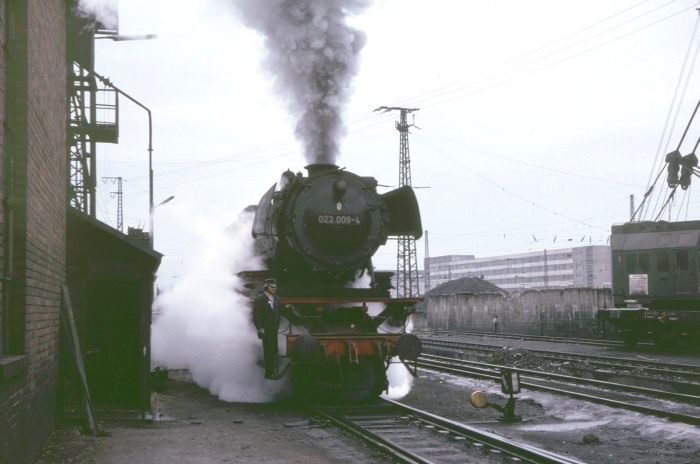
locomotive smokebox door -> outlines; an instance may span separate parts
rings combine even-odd
[[[378,247],[386,242],[387,232],[386,225],[390,222],[388,214],[375,190],[376,181],[339,169],[334,165],[324,164],[308,165],[309,177],[301,181],[300,186],[289,193],[283,216],[289,218],[284,233],[286,244],[295,254],[307,262],[311,269],[322,271],[328,270],[353,273],[357,269],[364,269]]]

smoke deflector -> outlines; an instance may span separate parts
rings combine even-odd
[[[390,219],[389,230],[389,235],[394,236],[412,236],[418,240],[422,235],[422,225],[419,207],[414,190],[409,186],[404,186],[381,195],[387,205]]]

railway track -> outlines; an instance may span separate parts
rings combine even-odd
[[[610,382],[605,382],[558,374],[524,369],[514,369],[510,367],[425,354],[421,356],[417,366],[424,369],[430,369],[455,375],[480,378],[500,382],[502,369],[507,368],[521,373],[520,387],[526,389],[544,391],[613,407],[620,408],[694,425],[700,424],[700,393],[694,394],[677,393]],[[655,407],[647,404],[660,405]]]
[[[604,369],[606,373],[616,375],[623,372],[632,370],[639,374],[654,376],[673,377],[694,382],[700,382],[700,366],[693,364],[677,363],[647,359],[637,359],[574,353],[554,352],[547,350],[528,348],[521,348],[527,352],[536,354],[540,359],[563,363],[581,363],[590,368],[595,368],[599,371]],[[502,347],[459,341],[430,339],[422,339],[423,347],[428,350],[457,350],[470,356],[480,356],[484,357],[500,351]]]
[[[314,406],[313,412],[329,421],[338,427],[357,436],[389,455],[395,462],[406,463],[503,463],[574,464],[583,462],[574,458],[554,453],[463,424],[390,400],[379,400],[375,402],[356,405],[328,406]]]
[[[434,329],[436,330],[418,331],[415,334],[421,336],[421,335],[432,334],[440,336],[462,335],[467,336],[477,336],[491,338],[518,339],[526,339],[536,341],[540,341],[562,343],[594,346],[613,347],[625,347],[624,342],[617,340],[606,340],[594,339],[572,338],[545,336],[514,334],[486,332],[453,331],[441,329]],[[653,347],[653,343],[646,342],[638,342],[638,346],[646,346]]]

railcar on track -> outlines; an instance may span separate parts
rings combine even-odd
[[[651,221],[620,224],[612,227],[611,243],[614,308],[599,311],[600,317],[614,325],[627,345],[635,345],[639,339],[652,339],[658,346],[672,346],[682,340],[695,344],[700,340],[700,220],[679,222]]]
[[[408,236],[419,238],[423,233],[416,196],[410,187],[403,187],[383,194],[377,193],[377,179],[357,175],[331,164],[314,164],[306,167],[308,175],[287,171],[282,174],[280,182],[270,188],[256,207],[252,230],[257,254],[263,258],[267,269],[241,272],[250,290],[259,290],[266,278],[275,278],[282,305],[283,322],[278,330],[286,340],[281,346],[274,378],[280,379],[290,374],[295,394],[314,397],[325,396],[353,399],[371,398],[388,389],[387,370],[392,363],[401,362],[415,376],[415,362],[421,351],[420,339],[407,331],[410,316],[421,299],[391,297],[391,272],[377,272],[372,265],[373,254],[391,237]]]

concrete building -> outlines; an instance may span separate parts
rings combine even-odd
[[[425,265],[430,275],[430,287],[433,288],[447,281],[464,277],[481,277],[507,291],[513,291],[529,289],[578,288],[601,288],[610,287],[612,273],[610,247],[606,245],[592,245],[579,247],[550,250],[482,258],[477,258],[473,255],[451,255],[431,257],[425,260]],[[422,288],[423,293],[431,289]]]

